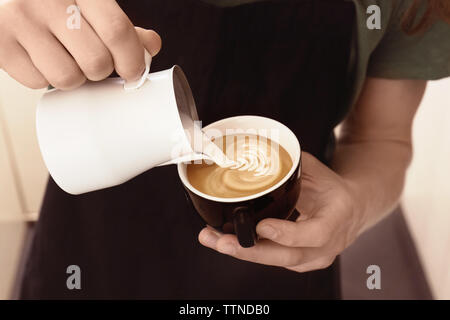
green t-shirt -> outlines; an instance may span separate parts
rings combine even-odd
[[[352,49],[352,56],[353,90],[349,94],[349,99],[348,103],[353,104],[360,92],[367,76],[394,79],[415,79],[434,80],[450,76],[450,25],[442,21],[438,21],[426,32],[420,35],[409,36],[401,30],[400,22],[405,12],[411,5],[414,0],[346,0],[354,2],[356,9],[355,39]],[[367,26],[367,20],[371,14],[366,12],[369,5],[378,5],[381,10],[381,29],[370,30]],[[207,2],[222,6],[233,6],[262,0],[202,0]]]
[[[438,21],[428,30],[423,34],[411,36],[404,33],[400,24],[405,11],[411,6],[413,0],[351,0],[355,3],[357,15],[357,37],[353,48],[355,52],[355,82],[352,103],[355,100],[361,89],[366,76],[395,79],[412,79],[435,80],[450,76],[450,25],[442,21]],[[375,3],[381,10],[381,29],[369,30],[365,24],[369,16],[366,12],[367,8]],[[424,10],[424,6],[418,16],[420,17]]]

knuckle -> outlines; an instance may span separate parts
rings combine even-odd
[[[346,211],[350,208],[352,207],[353,199],[350,194],[350,193],[343,189],[344,190],[340,192],[336,198],[334,202],[335,208],[340,209],[338,210]]]
[[[314,244],[315,247],[321,247],[325,246],[328,242],[329,240],[329,236],[325,233],[320,233],[319,235],[318,233],[316,240]]]
[[[37,79],[39,80],[34,80],[29,83],[28,87],[32,89],[41,89],[45,88],[50,84],[44,79]]]
[[[130,64],[125,67],[127,68],[118,68],[117,72],[125,79],[128,80],[133,80],[139,77],[143,72],[145,67],[143,63],[141,64],[133,63],[135,64]]]
[[[0,24],[2,35],[3,36],[7,31],[11,31],[11,28],[9,27],[13,21],[18,22],[22,21],[23,19],[23,11],[18,4],[12,2],[8,2],[1,4],[1,1],[0,3]]]
[[[154,55],[158,54],[161,49],[162,45],[162,40],[159,34],[153,30],[149,30],[149,33],[151,40],[152,47],[151,54]]]
[[[104,42],[110,45],[113,44],[118,44],[126,39],[130,34],[131,26],[129,22],[126,18],[120,17],[110,19],[113,21],[104,32],[102,37]]]
[[[291,255],[281,255],[279,258],[279,264],[282,266],[291,266],[295,265],[295,260],[293,256]]]
[[[306,151],[302,151],[301,156],[307,158],[311,158],[313,157],[310,153]]]
[[[85,64],[84,71],[88,79],[94,81],[101,80],[105,78],[112,72],[114,68],[112,60],[109,54],[105,52],[97,56],[90,58]]]
[[[289,235],[285,237],[285,245],[289,247],[295,247],[297,244],[297,239],[294,237]]]
[[[17,1],[9,1],[3,2],[1,6],[4,12],[5,11],[11,17],[15,17],[22,16],[26,11],[26,1],[21,0],[17,0]]]
[[[345,241],[338,241],[334,246],[334,252],[335,250],[336,254],[339,254],[344,251],[347,247],[347,245]]]
[[[160,43],[162,42],[160,35],[155,31],[153,30],[149,30],[149,33],[152,38],[156,41]]]
[[[317,268],[320,269],[325,269],[332,265],[336,257],[328,257],[323,259],[318,263]]]
[[[4,20],[7,24],[13,23],[17,26],[21,26],[30,19],[34,18],[35,7],[34,9],[35,4],[25,0],[18,0],[14,1],[7,1],[1,5],[1,1],[0,1],[2,12],[1,16],[1,20]]]
[[[297,251],[297,252],[286,255],[283,256],[281,262],[283,266],[295,266],[301,264],[303,259],[303,256],[300,251]]]
[[[322,247],[328,244],[331,240],[331,230],[328,224],[321,224],[317,229],[316,235],[314,243],[313,243],[315,247]]]
[[[86,78],[82,75],[80,73],[76,72],[77,73],[64,73],[57,76],[51,83],[55,88],[66,90],[72,89],[79,86],[85,82]]]
[[[285,225],[287,224],[282,224],[280,230],[277,234],[274,240],[283,240],[284,245],[291,247],[292,247],[296,246],[297,242],[297,240],[295,236],[296,232],[291,231],[291,226]]]
[[[304,258],[302,254],[300,253],[298,253],[294,255],[291,260],[289,264],[291,266],[295,266],[299,265],[303,262]]]
[[[305,151],[302,151],[301,156],[302,161],[306,162],[310,162],[314,159],[313,155]]]

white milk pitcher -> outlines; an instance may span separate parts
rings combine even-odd
[[[50,90],[44,94],[37,107],[37,136],[44,161],[54,181],[65,191],[71,194],[80,194],[113,186],[123,183],[155,166],[205,158],[202,154],[195,153],[191,142],[198,117],[192,93],[186,78],[180,67],[176,66],[167,70],[148,74],[150,60],[147,63],[147,69],[141,80],[134,84],[126,84],[121,78],[111,78],[98,82],[88,82],[74,91]]]

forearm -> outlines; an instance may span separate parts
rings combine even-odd
[[[360,219],[361,232],[370,227],[395,208],[402,192],[407,168],[411,160],[412,154],[412,139],[411,135],[413,119],[423,96],[426,86],[426,81],[420,80],[395,80],[368,78],[358,101],[343,124],[333,162],[333,169],[347,181],[354,196],[356,216]]]
[[[368,78],[357,102],[344,121],[332,164],[332,170],[307,152],[302,152],[302,167],[301,192],[296,208],[301,214],[296,222],[279,219],[265,219],[259,222],[256,228],[257,233],[263,240],[251,248],[242,248],[237,244],[237,240],[230,235],[217,236],[210,232],[202,232],[199,237],[200,241],[207,246],[240,259],[264,264],[282,266],[292,271],[303,272],[326,268],[331,265],[335,258],[346,248],[364,231],[394,209],[402,192],[406,171],[411,159],[411,131],[413,119],[426,87],[426,82],[422,80],[400,80]]]
[[[394,209],[397,204],[403,189],[406,171],[411,159],[412,151],[411,145],[409,141],[391,140],[360,139],[353,136],[344,134],[337,146],[333,161],[333,169],[347,181],[354,195],[355,203],[355,209],[361,219],[361,232],[373,225]]]

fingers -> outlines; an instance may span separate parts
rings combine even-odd
[[[46,88],[49,83],[41,73],[34,65],[27,53],[15,40],[11,40],[10,42],[4,45],[0,46],[0,55],[4,60],[9,62],[4,64],[4,69],[10,76],[23,85],[29,88],[36,89]],[[1,66],[1,60],[0,62],[0,68]]]
[[[297,272],[307,272],[311,271],[324,269],[327,268],[332,265],[332,264],[336,258],[336,256],[332,255],[330,256],[320,257],[320,258],[295,266],[289,267],[285,267],[288,269]]]
[[[312,262],[319,259],[323,259],[325,255],[325,249],[321,248],[293,248],[280,245],[269,240],[259,240],[253,247],[247,248],[240,247],[236,236],[228,234],[224,235],[213,231],[209,228],[205,228],[200,232],[199,237],[200,243],[221,253],[229,255],[239,259],[251,262],[275,266],[286,267],[295,267]]]
[[[124,79],[130,81],[135,80],[141,76],[145,68],[144,55],[144,48],[131,22],[119,6],[114,0],[104,0],[100,1],[84,0],[76,0],[83,16],[106,46],[111,53],[116,71]]]
[[[142,43],[147,50],[151,55],[152,57],[157,55],[161,49],[162,43],[161,37],[155,31],[151,30],[144,29],[139,27],[135,27],[135,29]]]
[[[334,260],[337,254],[347,246],[349,236],[347,224],[353,220],[350,213],[352,209],[348,202],[345,189],[335,173],[312,156],[303,152],[302,185],[302,190],[299,202],[303,202],[306,204],[297,207],[305,218],[300,218],[295,222],[269,218],[258,223],[256,230],[261,239],[252,248],[241,248],[235,236],[215,234],[205,228],[199,235],[200,242],[204,245],[220,252],[244,260],[264,264],[285,267],[298,272],[309,271],[328,267]]]
[[[52,86],[64,90],[69,90],[78,87],[86,81],[86,78],[76,62],[72,57],[56,38],[47,30],[43,28],[30,26],[23,30],[30,30],[34,29],[32,33],[26,32],[22,32],[17,35],[18,41],[27,52],[35,66]]]
[[[257,263],[278,266],[284,266],[297,265],[301,260],[301,255],[300,250],[292,248],[284,247],[270,241],[260,241],[254,246],[250,248],[242,248],[238,242],[236,236],[228,234],[226,235],[221,235],[205,227],[200,233],[199,238],[200,243],[221,253],[229,255],[239,259]]]
[[[322,247],[327,245],[331,239],[333,230],[325,218],[316,218],[314,217],[307,220],[294,222],[285,220],[275,219],[265,219],[258,224],[256,230],[261,237],[271,240],[281,245],[292,247]]]
[[[49,27],[51,31],[55,36],[67,50],[75,60],[87,79],[94,81],[102,80],[111,74],[114,69],[113,59],[109,51],[105,45],[95,32],[83,17],[80,17],[80,28],[68,29],[65,22],[58,19],[51,19],[49,22]],[[56,9],[53,16],[57,17],[57,12],[65,12],[66,5],[61,1],[60,8]]]
[[[301,157],[302,165],[302,178],[304,173],[309,174],[307,173],[312,172],[316,173],[318,169],[319,170],[323,172],[328,172],[329,168],[308,152],[302,151]]]
[[[153,56],[157,54],[161,47],[161,39],[155,31],[134,27],[129,19],[114,0],[93,1],[89,0],[54,0],[46,1],[44,6],[41,1],[7,1],[0,6],[0,65],[22,83],[33,88],[41,87],[49,83],[56,88],[67,90],[78,87],[88,79],[96,81],[106,78],[115,68],[118,74],[128,82],[139,78],[145,69],[144,48]],[[70,28],[68,17],[80,19],[80,27]],[[67,10],[78,5],[80,12]],[[15,57],[11,58],[10,52],[16,52]]]

